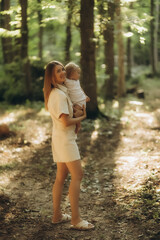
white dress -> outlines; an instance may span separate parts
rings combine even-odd
[[[86,96],[82,89],[80,85],[80,81],[78,80],[76,80],[66,79],[65,84],[66,88],[67,86],[69,96],[73,104],[77,104],[82,107],[84,105],[86,108]]]
[[[67,127],[63,126],[63,125],[59,118],[62,113],[67,114],[71,117],[73,117],[73,105],[68,95],[67,88],[63,85],[58,85],[58,88],[53,88],[49,96],[48,105],[48,109],[50,113],[52,120],[53,124],[52,137],[52,148],[53,158],[54,162],[69,162],[77,160],[81,159],[80,158],[79,150],[75,140],[76,140],[77,136],[75,133],[75,129],[76,125],[72,125]]]

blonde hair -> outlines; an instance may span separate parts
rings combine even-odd
[[[56,61],[51,61],[53,62],[49,62],[46,67],[44,79],[44,86],[43,90],[44,94],[45,107],[48,111],[48,102],[49,96],[52,90],[52,89],[56,87],[55,76],[54,69],[55,71],[55,66],[59,65],[63,66],[60,62]]]
[[[78,70],[79,69],[81,68],[76,64],[72,62],[69,62],[65,67],[66,73],[66,77],[69,78],[70,78],[70,77],[73,72]]]

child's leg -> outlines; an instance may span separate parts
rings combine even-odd
[[[73,107],[74,113],[74,117],[76,117],[74,118],[79,117],[83,115],[83,111],[82,107],[78,106],[80,105],[75,104]]]

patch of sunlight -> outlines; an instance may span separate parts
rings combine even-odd
[[[127,103],[134,105],[142,106],[143,104],[143,102],[139,101],[130,101]]]
[[[112,107],[115,108],[119,108],[119,102],[117,100],[113,100]]]
[[[6,123],[5,124],[14,122],[20,117],[26,114],[27,112],[27,110],[23,109],[18,109],[20,110],[15,110],[9,113],[3,114],[5,115],[1,117],[0,120],[0,124]],[[28,112],[30,111],[29,109]]]
[[[145,44],[145,38],[144,37],[140,37],[140,42],[141,44]]]
[[[37,115],[40,116],[50,116],[50,113],[49,112],[44,109],[46,108],[41,108],[41,109]]]
[[[0,175],[0,186],[3,188],[7,187],[10,183],[11,181],[11,179],[14,175],[12,171],[12,174],[4,173]]]
[[[98,131],[96,130],[92,132],[91,138],[91,142],[95,141],[97,139],[98,135]]]
[[[3,123],[8,124],[14,122],[16,119],[16,114],[12,112],[13,113],[8,114],[8,115],[1,118],[0,120],[0,124],[5,124]]]
[[[38,145],[36,144],[41,144],[46,138],[46,133],[45,129],[40,127],[36,127],[35,132],[36,133],[32,136],[31,137],[30,142],[33,142],[31,143]]]
[[[99,129],[100,125],[99,120],[100,119],[95,120],[94,126],[96,128],[94,129]]]
[[[128,38],[133,36],[133,33],[131,32],[126,32],[128,33],[124,33],[123,35]]]
[[[82,55],[81,54],[80,52],[76,52],[75,55],[76,56],[78,57]]]

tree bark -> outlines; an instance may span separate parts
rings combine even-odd
[[[32,92],[31,79],[30,68],[30,64],[28,56],[28,29],[27,20],[27,16],[28,0],[18,0],[20,1],[21,9],[21,57],[23,64],[23,69],[25,81],[26,92],[26,96],[30,99],[32,98]]]
[[[87,116],[90,118],[96,118],[98,114],[97,92],[96,76],[95,71],[95,52],[94,31],[94,0],[81,0],[81,20],[80,24],[81,42],[81,65],[82,73],[81,77],[82,81],[82,86],[86,94],[90,97],[91,101],[87,104]]]
[[[73,0],[68,0],[68,4],[67,19],[66,34],[65,52],[65,61],[66,63],[70,61],[70,48],[72,40],[71,27],[72,23],[71,23],[73,11],[73,2],[74,4]]]
[[[154,52],[155,60],[155,67],[157,73],[158,71],[158,60],[159,62],[158,53],[158,38],[159,24],[159,19],[160,21],[159,16],[159,9],[160,11],[159,6],[159,0],[157,0],[156,3],[156,9],[155,14],[156,12],[155,25],[155,46],[154,50],[155,54]]]
[[[118,84],[117,93],[118,97],[121,97],[125,95],[125,81],[124,64],[124,46],[123,42],[122,27],[121,13],[120,0],[115,0],[116,8],[116,18],[117,32],[116,37],[117,41],[118,53]]]
[[[127,77],[130,78],[131,76],[132,61],[131,60],[131,37],[128,37],[127,40]],[[129,26],[128,29],[129,33],[131,30],[131,29]]]
[[[150,2],[151,14],[152,20],[151,18],[150,27],[150,31],[151,47],[151,58],[152,74],[154,75],[156,74],[155,63],[155,34],[154,36],[155,30],[155,15],[154,17],[155,6],[154,1],[156,0],[151,0]]]
[[[13,58],[12,47],[12,38],[10,37],[3,37],[1,38],[2,44],[3,60],[5,64],[10,63],[11,63]],[[9,31],[10,29],[10,16],[7,12],[6,14],[1,15],[1,27]],[[10,9],[10,0],[1,0],[1,12],[6,11]]]
[[[39,30],[38,34],[39,38],[38,48],[39,50],[38,55],[41,60],[42,60],[43,56],[42,57],[43,53],[43,33],[42,20],[43,18],[42,13],[41,0],[37,0],[38,4],[38,12],[37,10],[38,16]]]
[[[114,22],[113,24],[114,18],[115,6],[113,2],[108,2],[108,19],[106,24],[105,29],[103,32],[104,40],[105,54],[105,58],[106,72],[107,78],[106,78],[104,86],[105,86],[105,98],[108,99],[113,99],[114,95],[113,91],[114,83]]]

